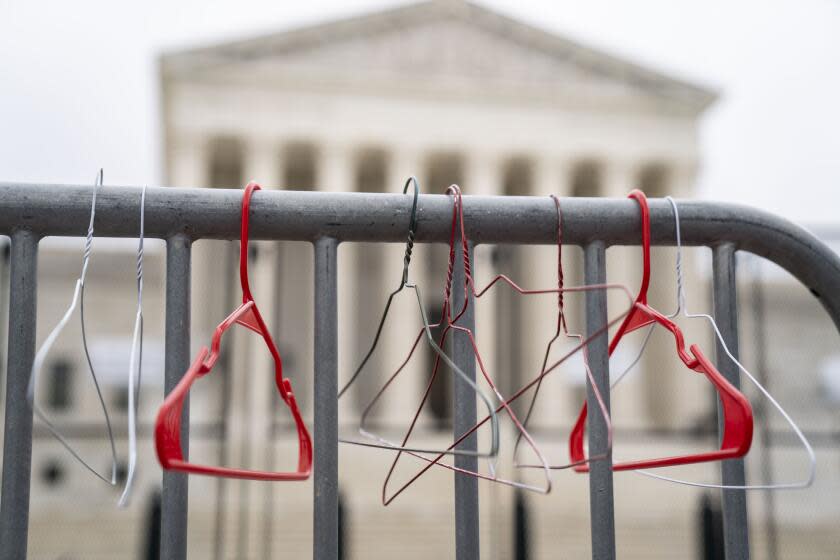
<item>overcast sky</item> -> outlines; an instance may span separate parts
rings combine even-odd
[[[485,0],[480,3],[508,15],[721,92],[721,99],[704,117],[701,131],[703,167],[698,193],[700,197],[744,202],[782,213],[804,224],[840,225],[840,0],[737,1],[711,0],[692,2],[660,0],[570,2],[561,0]],[[99,166],[105,167],[107,184],[158,184],[162,175],[155,58],[162,51],[289,28],[398,4],[371,0],[315,0],[308,2],[241,0],[147,0],[143,2],[0,0],[0,181],[90,182]]]

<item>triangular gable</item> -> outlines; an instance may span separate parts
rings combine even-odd
[[[332,81],[416,79],[433,84],[481,83],[491,87],[544,88],[547,94],[561,90],[573,90],[579,95],[595,94],[613,96],[646,96],[675,103],[693,112],[699,112],[715,100],[715,94],[707,90],[663,75],[503,16],[485,8],[460,0],[435,0],[251,39],[165,55],[162,61],[166,77],[220,75],[278,75],[287,77],[328,76]]]

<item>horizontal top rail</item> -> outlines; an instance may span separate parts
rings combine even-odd
[[[747,206],[697,201],[678,201],[683,244],[709,247],[725,242],[775,262],[802,282],[822,303],[840,330],[840,257],[808,231],[779,216]],[[409,219],[411,195],[391,194],[281,191],[266,190],[255,193],[251,207],[251,238],[312,241],[325,236],[341,241],[404,242]],[[145,197],[145,236],[163,238],[185,233],[192,239],[239,239],[242,189],[224,189],[149,187]],[[0,233],[7,234],[20,228],[44,236],[84,236],[89,218],[92,186],[0,183]],[[556,242],[556,208],[549,197],[465,196],[464,201],[465,223],[469,237],[476,243],[548,244]],[[640,243],[640,217],[636,203],[628,199],[562,198],[564,244],[583,245],[598,239],[609,245],[634,245]],[[141,187],[105,187],[97,194],[96,235],[114,237],[137,237]],[[452,201],[445,195],[421,195],[418,205],[417,242],[447,242],[451,223]],[[673,210],[665,199],[650,200],[652,242],[657,245],[675,245]]]

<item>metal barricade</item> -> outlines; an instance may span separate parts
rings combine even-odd
[[[314,559],[337,559],[339,540],[337,362],[337,249],[340,242],[403,242],[411,210],[405,196],[385,194],[264,191],[254,196],[251,208],[251,235],[254,240],[306,241],[314,244],[315,309],[314,448]],[[10,301],[2,498],[0,506],[0,560],[25,559],[27,546],[33,415],[25,396],[35,349],[38,244],[43,236],[84,236],[89,215],[90,186],[0,184],[0,233],[11,237]],[[683,244],[710,247],[713,253],[714,314],[729,348],[737,357],[736,251],[747,251],[775,262],[803,283],[822,304],[840,329],[840,258],[813,235],[783,219],[755,209],[727,204],[684,201],[678,203]],[[146,196],[145,235],[166,240],[165,391],[171,390],[189,365],[191,244],[198,239],[239,239],[240,190],[148,188]],[[563,242],[584,247],[584,278],[588,285],[605,283],[607,246],[639,244],[639,209],[633,200],[572,198],[563,200]],[[551,199],[531,197],[469,197],[464,204],[467,232],[473,244],[555,244],[557,212]],[[616,558],[611,461],[594,462],[589,475],[592,557],[598,559]],[[186,559],[188,479],[185,474],[163,473],[161,559]],[[138,230],[140,188],[103,186],[97,197],[96,235],[134,238]],[[455,474],[456,559],[479,559],[478,484],[474,478]],[[727,559],[749,558],[746,496],[743,490],[723,490],[723,512]],[[443,195],[422,195],[418,207],[417,242],[447,242],[450,229],[451,200]],[[673,245],[675,238],[673,214],[666,200],[650,200],[652,241],[656,245]],[[602,393],[608,398],[609,369],[606,332],[590,343],[590,363]],[[475,421],[475,393],[454,391],[454,431],[459,434]],[[590,334],[606,323],[607,303],[605,293],[596,291],[586,294],[586,317]],[[589,402],[589,446],[594,454],[606,448],[606,431],[596,403]],[[743,459],[722,462],[722,484],[741,485],[745,479]],[[473,355],[455,341],[453,358],[464,371],[475,377]],[[740,373],[731,361],[717,359],[720,371],[738,386]],[[189,408],[185,404],[182,440],[187,447]],[[475,328],[471,314],[465,326]],[[476,460],[459,456],[460,463]]]

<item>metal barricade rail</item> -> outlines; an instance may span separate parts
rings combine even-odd
[[[317,560],[337,559],[339,541],[337,362],[337,248],[341,242],[403,242],[409,219],[408,195],[277,191],[265,190],[255,194],[251,207],[251,238],[255,240],[305,241],[314,244],[314,307],[314,524],[313,557]],[[85,236],[90,209],[90,187],[0,183],[0,233],[11,237],[10,301],[0,529],[0,560],[19,560],[26,557],[28,526],[33,415],[25,396],[35,349],[38,245],[43,236]],[[749,207],[705,202],[679,201],[682,243],[712,248],[714,315],[730,350],[737,356],[736,251],[748,251],[776,263],[802,282],[821,303],[840,330],[840,258],[813,235],[782,218]],[[191,245],[196,239],[239,239],[241,190],[149,188],[146,193],[145,236],[166,240],[165,391],[171,390],[189,366]],[[587,284],[605,283],[607,247],[639,244],[640,217],[634,200],[563,198],[563,241],[584,249],[584,277]],[[473,244],[555,244],[557,211],[549,197],[466,197],[464,204],[466,230]],[[593,462],[589,476],[592,558],[616,558],[611,461]],[[163,473],[161,556],[164,560],[186,559],[188,479],[185,474]],[[138,231],[140,187],[102,187],[97,196],[96,234],[111,237],[136,237]],[[455,510],[456,559],[479,558],[478,481],[456,473],[454,504]],[[726,557],[731,560],[750,557],[745,491],[722,490]],[[416,242],[448,242],[452,201],[444,195],[420,196]],[[666,200],[650,200],[652,242],[656,245],[674,245],[675,235],[672,210]],[[607,335],[603,333],[590,344],[590,362],[601,392],[608,397]],[[476,408],[474,392],[454,391],[454,430],[458,433],[471,425]],[[607,321],[606,295],[597,291],[586,294],[586,319],[592,333]],[[594,454],[606,448],[606,432],[594,401],[589,403],[589,446]],[[741,485],[745,479],[743,459],[722,462],[722,484]],[[475,376],[474,359],[455,344],[454,359],[467,374]],[[720,371],[738,387],[740,373],[731,361],[717,359]],[[188,446],[188,407],[185,403],[182,441]],[[468,316],[466,327],[475,328],[473,316]]]

